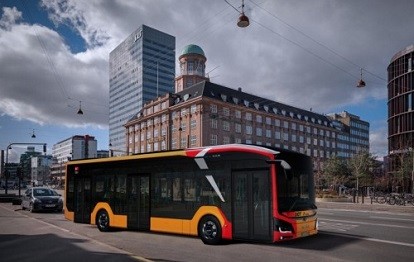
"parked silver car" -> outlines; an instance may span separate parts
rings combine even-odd
[[[22,197],[21,207],[23,210],[27,209],[32,212],[39,211],[51,211],[62,212],[63,208],[63,201],[61,196],[55,191],[51,189],[44,187],[34,187],[26,190],[25,193]]]

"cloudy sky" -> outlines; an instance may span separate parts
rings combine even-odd
[[[98,149],[108,149],[108,92],[109,88],[108,65],[109,53],[142,23],[176,37],[176,58],[186,44],[196,44],[203,48],[207,57],[207,68],[212,82],[235,88],[241,87],[246,92],[324,114],[334,112],[348,111],[370,122],[370,140],[372,153],[382,156],[387,154],[387,66],[395,53],[414,43],[413,24],[414,1],[410,0],[249,0],[245,0],[245,12],[252,24],[245,29],[235,26],[239,15],[235,9],[241,9],[241,0],[139,0],[120,0],[116,1],[96,0],[42,0],[38,1],[20,0],[1,0],[0,9],[0,148],[5,150],[8,144],[17,142],[47,143],[50,154],[52,145],[73,135],[93,135],[98,141]],[[361,89],[355,88],[360,76],[360,67],[367,86]],[[9,151],[9,162],[13,161],[19,152],[18,146]],[[84,116],[76,115],[81,100]],[[34,129],[36,138],[31,138]]]

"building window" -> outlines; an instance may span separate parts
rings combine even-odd
[[[224,136],[223,139],[223,144],[230,144],[230,138],[228,136]]]
[[[281,135],[280,131],[276,131],[275,134],[275,139],[279,139],[280,140],[281,139]]]
[[[157,129],[155,129],[154,132],[154,138],[157,138],[159,134],[159,130]]]
[[[224,107],[223,110],[223,115],[225,116],[229,116],[230,115],[230,111],[229,108]]]
[[[296,142],[296,135],[294,134],[292,134],[291,138],[292,136],[292,142]]]
[[[256,128],[256,136],[260,136],[261,138],[262,134],[262,128]]]
[[[191,135],[190,138],[190,142],[191,146],[196,146],[197,144],[197,136],[195,135]]]
[[[182,122],[181,121],[180,127],[180,131],[186,131],[186,123]]]
[[[283,127],[287,129],[288,129],[289,123],[290,122],[284,121],[283,123]]]
[[[241,119],[241,111],[239,110],[235,110],[235,117],[239,119]]]
[[[230,123],[227,121],[223,121],[223,130],[226,131],[230,131]]]
[[[266,130],[266,136],[267,138],[271,138],[271,130],[267,129]]]
[[[172,144],[172,149],[177,149],[177,140],[178,139],[174,138],[172,140],[171,146]]]
[[[260,115],[256,115],[256,122],[258,123],[262,123],[262,116]]]
[[[241,133],[241,124],[237,123],[235,125],[235,132],[237,133]]]
[[[235,138],[235,143],[236,143],[240,144],[241,142],[241,138]]]
[[[213,129],[217,129],[217,123],[218,123],[217,119],[211,119],[210,127]]]
[[[292,126],[292,130],[296,130],[296,123],[292,123],[291,126]]]
[[[252,114],[248,112],[245,114],[245,119],[249,121],[253,120],[252,119]]]
[[[271,118],[270,117],[266,117],[266,123],[267,125],[271,125]]]
[[[252,140],[248,139],[247,138],[245,143],[248,144],[252,144]]]
[[[183,116],[187,115],[187,108],[182,108],[184,109],[181,109],[180,115]]]
[[[191,119],[190,123],[191,129],[192,130],[196,129],[197,124],[197,120],[195,119]]]
[[[275,119],[275,126],[280,127],[280,120],[279,119]]]
[[[154,144],[154,151],[159,151],[159,144],[160,143],[156,142]]]
[[[247,135],[251,135],[252,133],[252,126],[248,125],[246,125],[246,133]]]
[[[194,103],[193,105],[191,105],[190,111],[193,115],[196,111],[197,109],[197,107]]]
[[[217,113],[217,105],[213,104],[212,105],[211,103],[210,108],[211,113]]]
[[[210,145],[217,145],[217,135],[213,134],[211,134],[210,137]]]
[[[183,136],[182,138],[181,136],[180,143],[180,148],[184,148],[188,147],[187,144],[187,136]]]

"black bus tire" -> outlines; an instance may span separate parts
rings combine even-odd
[[[96,219],[96,224],[100,232],[106,232],[110,231],[110,221],[109,216],[107,212],[108,211],[102,210],[98,212]]]
[[[198,228],[198,234],[204,244],[212,245],[216,245],[220,243],[222,240],[222,230],[221,225],[217,218],[209,215],[202,218],[199,223]]]

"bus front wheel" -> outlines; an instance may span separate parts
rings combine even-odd
[[[219,244],[221,242],[222,238],[222,231],[221,226],[217,218],[213,216],[206,216],[201,219],[201,220],[198,227],[198,233],[200,237],[204,244],[213,245]]]
[[[104,232],[108,232],[110,229],[110,222],[108,213],[104,210],[100,211],[99,211],[96,219],[96,223],[99,230],[99,231]]]

